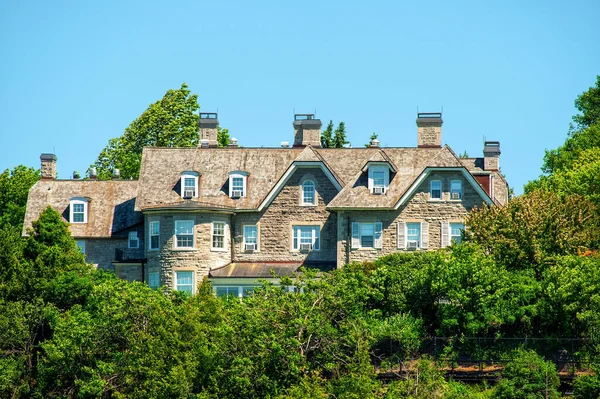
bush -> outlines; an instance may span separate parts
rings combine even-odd
[[[573,384],[575,398],[580,399],[596,399],[600,397],[600,378],[596,375],[587,375],[576,378]]]
[[[556,399],[560,397],[557,389],[560,383],[555,366],[552,362],[544,360],[533,351],[520,350],[515,352],[513,359],[505,366],[503,378],[494,389],[492,397],[498,399]]]

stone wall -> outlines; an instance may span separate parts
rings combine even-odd
[[[441,247],[441,222],[458,222],[463,220],[465,215],[474,207],[483,204],[483,200],[471,185],[463,177],[461,173],[440,173],[433,173],[422,182],[411,199],[405,205],[394,211],[348,211],[341,218],[343,222],[341,227],[338,223],[338,268],[345,263],[354,262],[369,261],[388,254],[407,250],[397,248],[397,221],[423,221],[429,223],[429,244],[428,249],[437,249]],[[381,249],[351,249],[351,222],[382,222],[383,229],[382,234],[383,244]],[[463,187],[463,196],[461,200],[449,200],[450,180],[461,180]],[[442,180],[442,200],[429,200],[429,194],[430,180]]]
[[[509,189],[504,179],[500,175],[499,177],[499,172],[494,172],[494,178],[493,180],[494,182],[493,186],[495,199],[501,204],[504,204],[508,202],[508,193]]]
[[[313,168],[298,168],[267,209],[259,213],[238,213],[233,222],[234,241],[233,250],[233,258],[235,262],[248,261],[260,262],[273,261],[281,261],[302,262],[306,260],[335,262],[336,258],[337,237],[336,233],[337,225],[336,214],[329,212],[325,208],[338,192],[327,177],[318,166]],[[292,249],[292,225],[316,225],[321,226],[319,251],[300,252]],[[258,232],[259,250],[254,252],[246,251],[243,247],[243,225],[258,225]],[[315,206],[301,206],[302,184],[307,179],[312,179],[315,183],[317,201]]]
[[[145,234],[146,242],[150,242],[149,227],[151,221],[160,221],[159,250],[147,250],[146,281],[150,272],[160,272],[160,284],[173,288],[175,271],[195,271],[196,285],[209,273],[210,269],[226,265],[231,262],[231,246],[230,233],[231,219],[229,215],[210,213],[174,213],[167,214],[146,215],[145,220]],[[194,249],[175,249],[175,220],[194,220]],[[212,221],[225,221],[225,244],[222,250],[212,249]]]
[[[125,250],[127,247],[127,238],[104,238],[82,239],[76,238],[76,240],[81,240],[85,242],[86,261],[95,265],[96,267],[104,270],[115,271],[113,264],[115,258],[116,250]]]

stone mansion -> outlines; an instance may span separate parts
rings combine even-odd
[[[395,251],[420,251],[448,246],[454,240],[460,240],[464,216],[474,207],[484,204],[502,204],[508,201],[508,185],[499,171],[499,142],[486,142],[481,158],[460,158],[447,146],[441,146],[442,117],[441,113],[418,113],[417,122],[418,147],[414,148],[382,148],[376,139],[366,148],[321,148],[320,133],[322,123],[311,114],[294,116],[294,144],[282,143],[280,148],[239,148],[234,138],[228,148],[217,148],[217,114],[200,113],[198,148],[144,148],[139,180],[119,180],[117,170],[112,180],[98,181],[93,170],[87,179],[56,179],[56,155],[41,154],[42,178],[29,191],[23,235],[48,204],[62,214],[79,246],[91,263],[114,272],[122,278],[194,293],[199,282],[208,277],[218,295],[240,295],[260,284],[259,279],[292,274],[302,266],[327,271],[350,262],[372,260]]]

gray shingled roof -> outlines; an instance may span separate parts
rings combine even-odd
[[[120,180],[106,181],[84,180],[40,180],[29,191],[27,207],[24,223],[23,235],[27,229],[32,227],[32,223],[48,205],[63,215],[64,220],[68,222],[70,198],[83,197],[88,199],[88,223],[82,224],[72,224],[69,229],[74,237],[110,237],[129,227],[133,226],[143,221],[143,214],[134,211],[135,201],[138,185],[137,181]]]
[[[332,271],[335,267],[335,263],[331,262],[325,262],[314,264],[266,262],[262,263],[242,262],[238,263],[231,263],[225,266],[211,270],[209,276],[213,278],[272,278],[271,270],[279,277],[286,276],[291,276],[299,271],[302,266],[308,269],[316,269],[320,272]]]
[[[139,190],[135,210],[153,209],[165,206],[174,207],[187,201],[209,204],[213,208],[242,209],[249,210],[256,209],[294,162],[323,162],[343,187],[341,191],[328,205],[332,208],[392,208],[403,194],[426,167],[459,167],[463,166],[448,146],[441,148],[359,148],[327,149],[307,147],[303,148],[188,148],[184,149],[162,148],[144,148]],[[367,186],[367,174],[360,169],[369,161],[388,162],[395,171],[391,176],[389,188],[386,195],[376,196],[370,195]],[[183,200],[179,192],[180,177],[183,171],[193,171],[199,173],[199,195],[197,199]],[[237,170],[247,172],[247,197],[232,200],[228,194],[228,173]]]

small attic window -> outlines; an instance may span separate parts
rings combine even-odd
[[[247,173],[242,171],[234,171],[229,173],[229,194],[230,198],[237,198],[246,197],[247,183]]]
[[[186,199],[197,198],[198,196],[198,172],[186,171],[181,174],[181,194],[182,198]]]
[[[69,208],[70,209],[69,216],[69,220],[71,224],[80,223],[87,223],[88,203],[87,198],[79,197],[71,198]]]
[[[368,187],[371,194],[379,195],[383,195],[387,192],[389,185],[389,167],[381,165],[370,165],[368,169]]]

